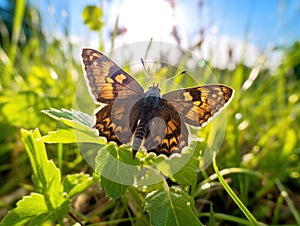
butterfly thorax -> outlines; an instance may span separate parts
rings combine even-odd
[[[159,90],[158,84],[153,84],[153,86],[150,86],[145,94],[144,101],[144,102],[147,106],[146,107],[154,108],[158,107],[159,101],[161,97],[160,92],[160,88]]]

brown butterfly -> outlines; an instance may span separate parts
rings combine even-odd
[[[99,136],[104,136],[109,141],[114,141],[118,144],[132,143],[132,152],[133,158],[142,145],[149,152],[169,156],[174,153],[180,153],[183,148],[188,145],[188,130],[186,124],[194,126],[203,126],[222,108],[230,101],[233,94],[233,90],[225,85],[207,85],[177,90],[165,94],[161,96],[158,84],[154,84],[145,92],[136,80],[126,72],[116,65],[113,61],[103,54],[93,49],[83,49],[82,56],[88,84],[91,93],[97,101],[105,105],[96,114],[96,122],[95,127],[99,132]]]

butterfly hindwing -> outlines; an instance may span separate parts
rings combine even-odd
[[[232,97],[233,91],[232,89],[226,86],[222,85],[204,85],[199,87],[177,90],[167,93],[161,97],[172,103],[178,112],[185,122],[191,125],[196,126],[204,126],[206,122],[207,122],[228,103]]]
[[[107,57],[103,54],[95,50],[91,49],[83,49],[82,53],[82,57],[87,79],[89,84],[90,90],[92,94],[98,102],[105,103],[112,103],[117,96],[121,99],[130,96],[143,95],[144,92],[142,87],[126,72],[114,63],[111,59]]]
[[[109,141],[114,141],[118,144],[121,144],[120,140],[118,138],[115,134],[116,123],[115,125],[111,120],[111,105],[107,105],[102,108],[95,114],[96,116],[96,121],[95,128],[99,131],[99,135],[102,136],[107,137],[105,138]]]
[[[145,140],[144,145],[148,152],[153,152],[157,154],[157,155],[162,154],[169,156],[174,153],[180,153],[183,148],[188,145],[188,131],[186,126],[180,117],[175,108],[171,105],[164,99],[160,99],[159,107],[151,117],[149,125],[149,133]]]

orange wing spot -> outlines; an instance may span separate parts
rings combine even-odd
[[[168,126],[172,131],[176,130],[177,127],[172,120],[168,122]]]
[[[116,76],[115,79],[116,81],[122,84],[123,82],[126,78],[127,77],[123,74],[120,74]]]
[[[185,92],[183,94],[185,102],[186,101],[190,101],[194,98],[189,94],[191,93]]]
[[[197,106],[200,106],[201,102],[199,101],[194,101],[193,104]]]
[[[103,131],[104,130],[104,126],[101,124],[99,123],[96,125],[98,130]]]
[[[170,138],[169,143],[171,144],[175,143],[173,144],[177,145],[177,139],[175,137],[171,137],[173,138]]]
[[[106,78],[106,82],[110,83],[114,83],[114,80],[108,77]]]
[[[161,146],[163,146],[163,144],[166,144],[167,147],[169,147],[169,141],[168,143],[169,140],[168,139],[164,139],[163,141],[162,139]]]
[[[95,52],[91,52],[93,53],[90,55],[90,60],[93,60],[94,58],[98,58],[101,56],[97,53]]]
[[[112,84],[105,83],[105,85],[104,83],[102,89],[106,91],[113,91],[113,87]]]
[[[110,118],[107,118],[102,121],[105,122],[106,124],[106,127],[109,127],[107,125],[110,124],[111,121]]]

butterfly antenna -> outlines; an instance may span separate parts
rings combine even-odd
[[[167,79],[164,80],[160,83],[166,82],[180,75],[187,73],[187,70],[185,69],[176,74]]]
[[[151,77],[151,76],[145,65],[144,61],[141,57],[141,60],[145,73],[147,77]]]

